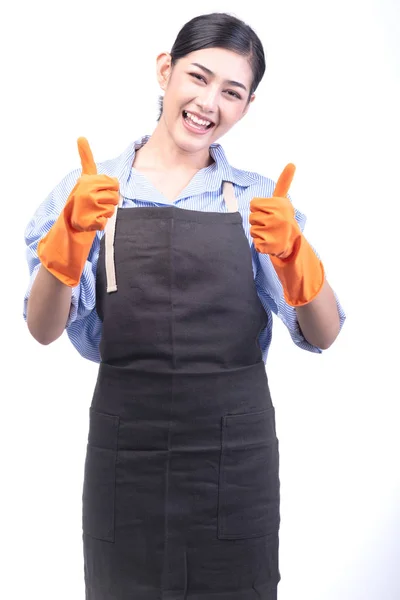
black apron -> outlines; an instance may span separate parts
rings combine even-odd
[[[170,207],[117,209],[102,239],[96,278],[97,312],[102,321],[101,362],[91,408],[83,488],[83,541],[86,600],[276,600],[280,576],[278,564],[279,502],[279,459],[274,412],[258,338],[268,319],[258,297],[253,276],[251,253],[239,212],[210,213]],[[232,202],[233,184],[224,183],[224,197]]]

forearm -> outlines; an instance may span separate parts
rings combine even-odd
[[[41,266],[33,283],[27,307],[27,326],[32,336],[40,343],[46,345],[51,343],[61,336],[65,328],[68,318],[71,306],[72,288],[62,283],[45,268]]]
[[[305,305],[296,308],[297,318],[302,332],[307,341],[311,344],[324,350],[330,347],[338,335],[340,330],[340,319],[337,307],[337,303],[332,289],[326,279],[321,290],[314,300]]]

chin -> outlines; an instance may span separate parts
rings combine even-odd
[[[177,146],[182,150],[188,153],[194,153],[203,151],[208,149],[211,144],[215,142],[218,136],[212,134],[200,136],[199,137],[193,136],[184,131],[183,132],[178,130],[174,132],[173,138]]]
[[[209,147],[212,142],[209,138],[197,140],[197,139],[192,140],[183,134],[179,133],[178,134],[172,135],[172,137],[177,147],[184,152],[189,153],[197,153],[209,148]]]

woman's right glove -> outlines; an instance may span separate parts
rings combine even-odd
[[[82,168],[82,173],[71,192],[59,217],[45,237],[40,240],[37,249],[38,257],[45,268],[64,284],[70,287],[78,285],[87,259],[97,231],[104,230],[108,219],[113,215],[115,208],[119,202],[119,179],[98,173],[88,141],[84,138],[78,138],[78,146]]]

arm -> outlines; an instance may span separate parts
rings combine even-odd
[[[101,235],[96,236],[78,285],[72,288],[63,284],[42,266],[37,253],[37,245],[53,224],[65,202],[69,190],[73,187],[77,175],[71,172],[55,189],[36,212],[25,230],[26,252],[30,278],[24,299],[23,316],[33,337],[41,344],[52,344],[65,330],[73,345],[84,358],[98,363],[100,359],[99,352],[99,345],[101,333],[101,322],[95,310],[95,280]]]
[[[27,225],[25,231],[26,256],[30,277],[24,299],[23,316],[27,324],[29,331],[36,341],[45,345],[50,344],[60,337],[67,325],[77,318],[80,301],[80,286],[73,288],[64,284],[42,265],[38,253],[38,246],[40,242],[52,228],[59,217],[66,203],[67,199],[79,176],[79,171],[73,171],[62,180],[39,206]]]
[[[294,343],[301,349],[315,353],[320,353],[329,347],[329,341],[320,334],[329,329],[329,325],[327,313],[337,315],[337,334],[341,329],[346,319],[344,311],[338,299],[326,280],[319,299],[318,296],[307,305],[295,308],[288,304],[285,299],[281,283],[268,255],[258,253],[252,244],[252,256],[255,273],[255,280],[258,293],[264,307],[272,311],[285,325]],[[331,290],[335,304],[326,311],[323,295],[325,286]],[[298,210],[296,216],[303,225],[305,218]],[[318,301],[319,306],[315,309]]]
[[[26,319],[28,328],[32,336],[40,343],[46,345],[51,343],[60,337],[66,326],[70,312],[72,295],[72,289],[62,283],[41,265],[33,283],[27,304]]]
[[[296,308],[297,317],[300,328],[306,340],[312,345],[318,347],[323,350],[328,349],[336,339],[340,331],[341,327],[340,317],[335,296],[333,291],[326,279],[319,294],[310,303]]]
[[[98,231],[103,231],[108,218],[113,214],[119,198],[118,189],[118,180],[104,175],[99,175],[89,146],[85,138],[79,138],[78,143],[82,166],[82,172],[80,178],[76,172],[63,180],[39,209],[26,230],[26,240],[28,247],[28,260],[31,270],[31,286],[26,297],[25,314],[29,330],[35,339],[43,344],[49,344],[59,337],[72,321],[71,305],[78,305],[81,292],[85,295],[85,290],[80,287],[85,277],[94,278],[92,266],[93,254],[98,247]]]
[[[264,273],[266,281],[266,294],[272,298],[277,308],[277,313],[288,327],[294,340],[302,346],[302,340],[319,351],[329,348],[338,336],[345,319],[344,313],[330,285],[326,279],[323,265],[315,251],[303,235],[305,217],[292,206],[290,199],[286,196],[294,171],[293,165],[288,165],[278,181],[272,197],[260,197],[252,200],[250,221],[252,225],[251,232],[261,268]]]

